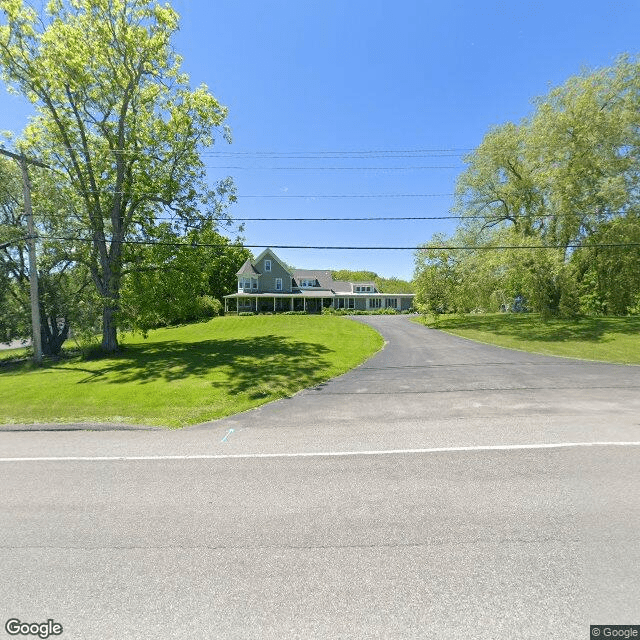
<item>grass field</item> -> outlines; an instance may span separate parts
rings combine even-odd
[[[640,316],[587,318],[575,320],[553,319],[544,323],[535,314],[481,314],[483,315],[441,316],[437,319],[430,317],[418,317],[417,321],[440,330],[480,342],[537,353],[592,360],[631,364],[640,364]]]
[[[222,317],[204,323],[153,331],[146,340],[138,336],[127,336],[121,342],[124,350],[117,357],[97,360],[63,360],[35,369],[29,362],[18,365],[0,361],[0,423],[77,422],[110,422],[178,427],[227,416],[294,393],[341,374],[362,362],[382,347],[383,339],[369,327],[345,318],[326,316],[256,316],[252,317]]]
[[[0,349],[0,364],[4,361],[16,359],[21,359],[27,356],[28,349],[24,347],[17,347],[19,348],[7,349]]]

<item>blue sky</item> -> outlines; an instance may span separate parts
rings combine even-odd
[[[291,0],[173,0],[182,20],[176,46],[194,85],[204,83],[228,109],[234,141],[231,146],[220,140],[206,158],[211,180],[232,174],[238,187],[239,202],[231,212],[236,218],[411,216],[447,216],[457,175],[464,169],[462,154],[478,144],[490,126],[519,120],[531,112],[531,100],[585,67],[609,66],[621,52],[638,53],[639,2],[619,0],[613,3],[585,1],[494,2],[399,0],[393,3],[353,0],[310,2]],[[452,232],[452,221],[395,221],[378,222],[246,222],[244,237],[249,245],[413,246],[428,240],[434,232]],[[288,263],[299,268],[369,269],[385,276],[412,277],[412,251],[346,251],[282,249],[276,252]],[[0,91],[0,129],[21,130],[28,112],[21,100]]]

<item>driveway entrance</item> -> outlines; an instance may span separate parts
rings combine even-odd
[[[262,439],[260,431],[286,428],[298,448],[314,446],[325,438],[335,437],[346,446],[369,447],[412,447],[535,442],[592,440],[595,434],[601,440],[636,439],[640,422],[640,366],[617,365],[543,356],[480,344],[416,324],[406,316],[356,316],[353,320],[370,325],[382,334],[387,343],[383,350],[359,367],[340,377],[298,394],[292,398],[261,407],[256,410],[190,429],[234,428],[236,438],[244,431],[246,437]]]

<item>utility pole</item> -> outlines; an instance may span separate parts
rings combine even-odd
[[[36,254],[36,238],[31,201],[31,186],[28,173],[27,162],[46,168],[50,167],[36,160],[26,158],[23,154],[19,155],[0,148],[0,154],[10,157],[18,161],[21,168],[23,184],[24,209],[28,227],[29,265],[30,296],[31,300],[32,332],[32,344],[34,352],[34,362],[40,365],[42,361],[42,346],[39,301],[38,278]]]

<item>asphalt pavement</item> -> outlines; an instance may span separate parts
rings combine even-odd
[[[413,324],[406,317],[372,316],[356,319],[376,327],[388,342],[380,353],[351,372],[290,398],[226,419],[177,431],[102,425],[13,426],[0,432],[0,616],[34,622],[52,619],[64,626],[63,638],[589,638],[589,624],[640,624],[640,535],[640,368],[546,357],[481,345]]]

